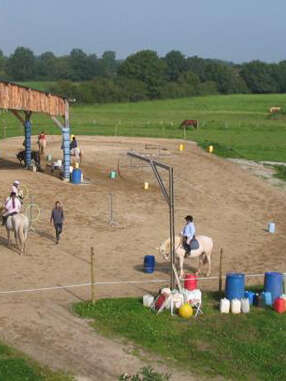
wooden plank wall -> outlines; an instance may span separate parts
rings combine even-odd
[[[28,111],[45,113],[54,116],[65,116],[65,101],[63,98],[35,90],[22,87],[15,84],[0,81],[0,108],[4,109],[21,110]]]

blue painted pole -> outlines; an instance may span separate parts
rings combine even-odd
[[[68,127],[64,127],[66,128],[62,128],[63,140],[63,147],[64,175],[64,179],[68,181],[70,181],[70,128]]]
[[[24,125],[25,129],[25,154],[26,164],[26,168],[29,168],[31,165],[31,124],[30,120],[26,120]]]

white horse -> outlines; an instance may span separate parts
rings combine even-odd
[[[75,161],[79,163],[81,162],[82,158],[82,150],[78,147],[74,148],[72,148],[71,151],[71,156],[74,156],[75,157]]]
[[[46,138],[41,138],[43,139],[39,139],[38,142],[39,150],[40,154],[43,154],[44,153],[46,148],[47,142]]]
[[[9,216],[7,220],[5,225],[7,233],[8,241],[8,247],[10,248],[11,244],[10,237],[10,233],[13,232],[15,237],[16,245],[20,251],[20,255],[25,254],[26,252],[26,242],[28,234],[29,226],[29,221],[28,217],[22,214],[16,214],[12,216]],[[3,207],[2,210],[3,212]]]
[[[199,248],[197,249],[191,250],[191,254],[190,259],[197,257],[199,257],[199,266],[196,274],[200,274],[200,268],[201,264],[208,263],[208,269],[207,276],[211,275],[211,256],[213,248],[213,242],[212,238],[205,236],[200,235],[195,237],[199,243]],[[184,277],[183,267],[185,255],[185,250],[182,243],[182,238],[178,236],[175,236],[175,253],[176,257],[179,261],[180,273],[180,277]],[[170,254],[170,238],[161,243],[159,250],[161,255],[163,255],[164,259],[169,260]]]

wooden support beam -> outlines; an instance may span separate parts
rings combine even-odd
[[[51,116],[51,118],[56,125],[61,129],[65,128],[64,127],[64,126],[55,116]]]
[[[23,117],[18,111],[10,109],[9,111],[21,122],[24,127],[25,124],[25,119]]]

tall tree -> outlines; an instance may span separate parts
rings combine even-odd
[[[34,54],[30,49],[23,47],[17,47],[12,55],[8,58],[6,69],[9,76],[12,80],[20,81],[31,80],[35,78],[35,58]]]
[[[90,69],[88,57],[81,49],[73,49],[70,54],[71,79],[74,81],[78,81],[87,80],[92,78],[90,71]]]
[[[44,80],[53,80],[57,79],[57,74],[56,76],[57,68],[57,59],[55,55],[51,52],[46,52],[37,57],[36,60],[36,75],[37,79]]]
[[[159,96],[160,92],[160,86],[165,83],[166,63],[160,59],[155,51],[147,50],[143,50],[133,55],[130,55],[120,66],[118,72],[119,75],[127,78],[140,80],[140,81],[144,82],[148,90],[148,94],[151,98],[155,98]]]
[[[257,60],[242,65],[241,74],[251,92],[256,93],[273,93],[279,91],[279,84],[275,79],[273,75],[273,70],[271,70],[271,66],[263,62]]]
[[[170,81],[177,81],[179,77],[186,69],[186,61],[184,55],[179,51],[173,50],[166,54],[164,58],[165,63],[166,61],[167,67],[167,72],[166,70],[167,75],[167,79]]]

